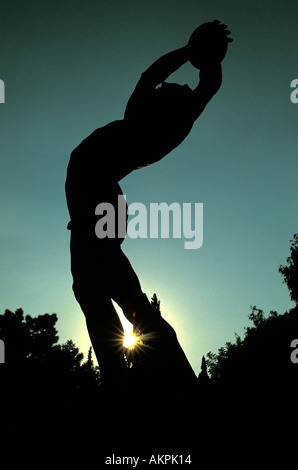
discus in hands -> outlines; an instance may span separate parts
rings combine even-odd
[[[215,21],[202,24],[193,32],[188,42],[189,52],[189,59],[192,65],[198,69],[219,63],[224,59],[228,47],[228,43],[233,41],[229,36],[230,32],[225,24],[220,23],[218,20],[213,20]]]

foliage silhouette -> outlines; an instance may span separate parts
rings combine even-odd
[[[151,307],[155,310],[160,314],[161,314],[160,307],[160,302],[157,297],[156,293],[154,293],[152,298],[151,299]]]
[[[291,425],[294,421],[294,410],[295,396],[298,384],[298,366],[291,361],[291,343],[294,338],[298,338],[298,305],[283,314],[279,314],[275,311],[271,311],[267,317],[261,309],[253,305],[249,318],[253,326],[246,327],[243,340],[236,334],[235,342],[228,342],[215,353],[209,352],[207,356],[207,365],[214,393],[218,401],[217,416],[222,416],[223,421],[228,420],[228,415],[232,415],[231,410],[238,414],[241,410],[245,410],[245,416],[246,438],[242,434],[243,443],[250,433],[254,435],[260,447],[274,445],[293,446],[293,435],[290,431]],[[296,301],[297,295],[297,271],[298,267],[297,244],[297,235],[293,236],[291,254],[287,259],[288,265],[279,268],[289,288],[292,300]],[[284,428],[288,429],[288,433],[284,433]],[[223,412],[228,409],[228,413]]]
[[[17,309],[14,313],[9,310],[5,311],[4,315],[0,315],[0,337],[3,339],[6,346],[6,362],[11,366],[18,366],[22,365],[27,371],[45,367],[49,370],[53,365],[56,372],[60,371],[61,375],[67,372],[78,376],[89,367],[96,383],[99,383],[99,368],[94,366],[92,359],[89,352],[87,363],[82,364],[83,359],[83,355],[71,340],[61,345],[57,344],[59,338],[55,325],[58,319],[56,314],[48,314],[40,315],[34,318],[29,315],[24,316],[23,309]]]
[[[6,362],[0,369],[0,397],[3,407],[0,445],[6,445],[10,447],[35,446],[39,447],[48,446],[54,435],[58,436],[63,431],[58,425],[59,421],[71,420],[75,410],[76,417],[80,416],[80,403],[85,403],[89,400],[94,402],[100,388],[100,376],[98,367],[94,366],[90,350],[87,361],[83,362],[83,355],[71,340],[61,345],[57,344],[59,339],[55,325],[57,321],[57,314],[48,314],[40,315],[34,318],[29,315],[24,316],[23,309],[18,309],[14,312],[7,310],[0,317],[0,336],[4,341],[6,349]]]
[[[290,293],[291,298],[294,302],[298,303],[298,234],[294,234],[292,241],[291,239],[290,255],[287,259],[287,265],[281,266],[279,268],[279,272],[283,275],[284,281],[287,285]]]
[[[208,374],[207,367],[207,365],[205,357],[203,355],[201,365],[201,370],[198,377],[198,383],[201,388],[201,389],[208,390],[210,385],[210,378]]]

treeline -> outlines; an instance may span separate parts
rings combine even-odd
[[[298,387],[298,316],[298,238],[296,233],[291,241],[290,255],[287,259],[287,264],[278,267],[284,282],[288,287],[291,300],[295,303],[294,307],[282,314],[272,311],[266,316],[263,310],[253,306],[248,319],[253,323],[245,329],[245,333],[242,339],[235,333],[235,342],[228,342],[215,353],[209,352],[202,362],[202,371],[199,377],[203,395],[208,402],[214,419],[222,423],[225,434],[224,441],[229,442],[234,439],[239,446],[272,447],[297,447],[296,429],[297,414],[296,399]]]
[[[100,388],[100,375],[99,368],[94,365],[90,348],[87,360],[71,340],[63,344],[58,344],[58,333],[56,328],[57,314],[48,314],[40,315],[35,318],[29,315],[25,315],[21,308],[14,312],[7,310],[0,317],[0,337],[5,343],[5,363],[0,365],[0,392],[1,414],[0,447],[53,447],[66,445],[68,438],[74,431],[74,425],[79,422],[84,412],[82,405],[84,404],[86,412],[90,403],[94,403]],[[79,428],[77,434],[81,434]]]

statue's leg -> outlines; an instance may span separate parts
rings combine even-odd
[[[100,367],[101,375],[103,384],[113,384],[121,383],[126,367],[123,350],[123,344],[124,332],[122,324],[112,302],[109,294],[110,288],[108,281],[108,273],[111,269],[106,265],[110,260],[107,252],[102,257],[98,244],[100,242],[94,243],[94,238],[85,235],[72,229],[71,240],[71,267],[73,278],[73,290],[76,298],[85,316],[88,331],[91,342]]]
[[[174,330],[158,312],[152,308],[147,296],[143,293],[138,278],[129,261],[119,246],[114,254],[115,258],[113,265],[115,267],[111,275],[111,296],[118,304],[122,309],[126,317],[134,326],[136,332],[140,331],[143,343],[137,347],[134,355],[139,357],[145,366],[152,369],[152,374],[162,374],[165,382],[171,377],[173,378],[178,374],[184,386],[196,384],[196,377],[187,359]]]
[[[86,323],[90,339],[99,364],[102,384],[116,389],[123,385],[126,371],[126,364],[124,359],[123,346],[124,331],[116,311],[110,299],[99,295],[95,303],[91,301],[84,302],[80,304],[86,318]]]

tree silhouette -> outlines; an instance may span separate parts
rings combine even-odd
[[[71,340],[60,346],[56,328],[57,314],[46,314],[35,317],[24,315],[23,309],[18,309],[14,312],[7,310],[0,317],[0,338],[4,340],[6,351],[5,363],[0,369],[0,398],[2,406],[1,422],[3,437],[0,432],[1,443],[5,443],[9,446],[21,446],[32,445],[43,446],[50,438],[51,432],[58,434],[57,421],[68,419],[70,423],[74,418],[74,409],[77,421],[83,412],[82,405],[86,411],[88,400],[94,403],[94,396],[100,391],[100,377],[99,368],[94,366],[90,350],[86,362],[83,362],[83,355]],[[65,435],[64,442],[68,441]]]
[[[198,377],[198,385],[202,388],[208,388],[210,384],[210,380],[207,369],[207,365],[205,357],[203,355],[201,365],[201,370]]]
[[[161,314],[160,307],[160,302],[157,297],[156,293],[154,293],[152,298],[151,299],[151,306],[160,314]]]
[[[281,315],[271,310],[267,318],[263,311],[255,306],[252,307],[251,312],[248,317],[254,326],[245,327],[245,335],[242,341],[237,334],[235,343],[227,342],[225,346],[219,349],[217,354],[209,352],[207,356],[207,364],[211,377],[214,382],[232,382],[236,376],[239,383],[241,372],[245,368],[245,373],[242,379],[248,381],[251,371],[255,377],[259,369],[259,380],[269,374],[276,380],[279,365],[281,371],[287,369],[289,354],[289,346],[294,335],[298,336],[298,329],[297,306]],[[290,291],[292,300],[295,300],[297,296],[298,250],[298,236],[295,234],[290,248],[291,254],[287,259],[288,266],[280,266],[279,269]],[[244,368],[245,360],[251,365]],[[270,369],[273,362],[274,372]]]
[[[9,368],[18,367],[21,365],[27,369],[41,367],[46,368],[48,373],[51,368],[57,371],[69,371],[75,375],[88,368],[93,373],[95,381],[99,381],[99,369],[94,367],[91,355],[91,351],[89,351],[87,362],[82,365],[83,355],[71,340],[61,345],[57,344],[59,339],[57,330],[55,326],[58,319],[56,314],[47,314],[40,315],[34,318],[29,315],[24,316],[23,309],[18,309],[14,312],[6,309],[4,314],[0,316],[0,337],[4,341],[6,349],[6,362]]]
[[[283,266],[281,265],[279,268],[279,272],[282,274],[284,281],[287,285],[290,292],[290,297],[294,302],[298,303],[298,234],[294,234],[291,242],[292,244],[290,248],[290,255],[286,260],[288,264]]]
[[[249,431],[259,437],[261,445],[280,444],[284,445],[293,444],[291,432],[284,434],[282,430],[286,426],[288,430],[295,420],[293,416],[293,405],[298,384],[298,366],[290,361],[292,339],[298,338],[298,305],[283,314],[271,311],[267,317],[263,310],[253,306],[249,316],[252,326],[246,327],[243,339],[236,334],[235,342],[228,342],[215,353],[209,352],[207,356],[207,365],[211,380],[214,386],[217,404],[216,413],[223,421],[228,422],[229,416],[228,410],[245,410],[245,417],[241,429],[247,440]],[[288,265],[278,268],[289,288],[292,300],[297,300],[297,271],[298,267],[297,244],[297,235],[294,235],[291,248],[291,255],[287,260]],[[234,439],[238,439],[237,433],[230,422],[229,432],[233,433]]]

